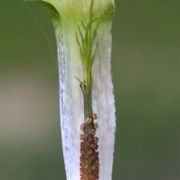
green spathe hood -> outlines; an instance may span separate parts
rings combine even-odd
[[[56,17],[56,20],[60,21],[62,25],[63,24],[68,24],[73,27],[75,25],[80,21],[81,21],[86,18],[89,11],[89,7],[91,2],[90,0],[26,0],[24,1],[33,2],[39,2],[49,9],[52,16]],[[95,4],[94,7],[95,15],[100,17],[102,21],[102,23],[105,22],[111,21],[112,16],[115,8],[114,0],[95,0],[94,3]]]

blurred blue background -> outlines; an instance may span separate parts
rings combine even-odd
[[[117,129],[116,148],[113,175],[113,180],[180,180],[180,174],[180,62],[180,13],[179,9],[180,5],[180,0],[153,0],[149,1],[139,0],[116,0],[117,8],[114,18],[113,33],[113,56],[112,60],[113,78],[115,89],[117,113]],[[1,2],[0,9],[0,180],[65,180],[65,175],[61,145],[59,138],[58,81],[56,57],[56,50],[54,34],[51,22],[47,12],[43,7],[38,4],[28,4],[20,0],[11,1],[7,0]]]

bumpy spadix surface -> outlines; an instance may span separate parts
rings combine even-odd
[[[79,49],[75,38],[75,34],[77,31],[77,25],[82,21],[86,21],[90,0],[43,0],[44,4],[51,10],[56,36],[58,53],[59,75],[59,84],[60,106],[61,129],[63,149],[64,158],[67,180],[80,180],[80,124],[84,121],[83,102],[82,92],[79,86],[79,82],[73,77],[75,76],[82,80],[83,74],[83,69],[79,53]],[[99,138],[100,174],[100,180],[112,180],[113,153],[114,151],[115,127],[115,112],[113,88],[112,82],[111,71],[111,17],[114,5],[112,0],[95,0],[95,11],[98,15],[102,15],[102,22],[98,34],[99,47],[95,61],[93,72],[93,78],[94,82],[93,91],[93,107],[94,111],[98,116],[98,125],[99,125],[97,134]]]

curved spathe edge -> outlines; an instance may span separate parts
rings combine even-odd
[[[23,0],[26,2],[36,2],[41,4],[48,9],[49,12],[52,18],[56,20],[60,20],[60,14],[57,8],[56,9],[56,5],[52,2],[47,0]]]

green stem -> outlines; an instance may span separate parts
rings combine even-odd
[[[92,117],[93,110],[92,103],[92,92],[93,80],[91,71],[89,72],[88,73],[85,69],[84,76],[84,81],[81,85],[82,93],[83,93],[84,107],[84,119],[86,119],[88,117]]]

